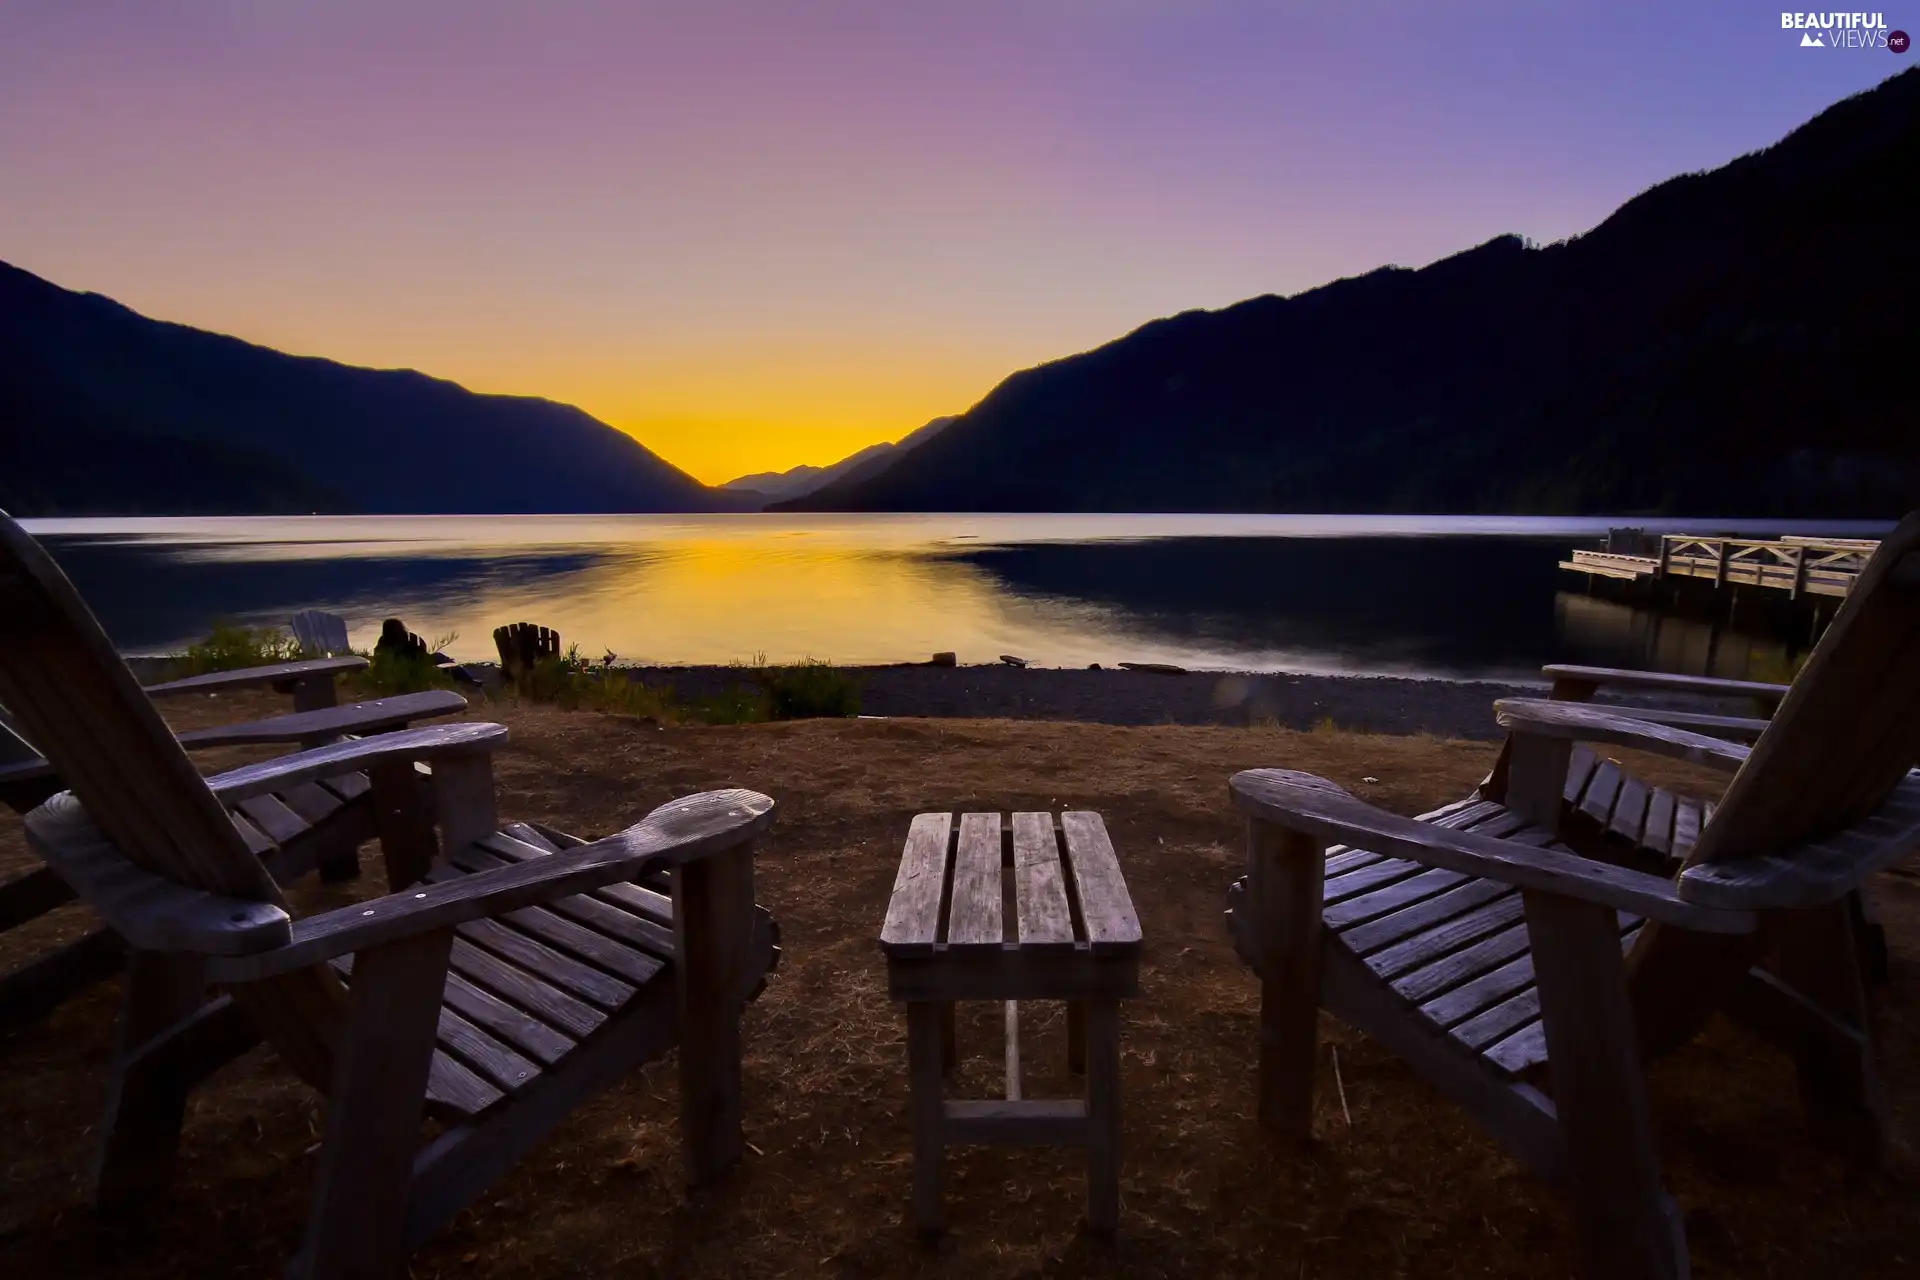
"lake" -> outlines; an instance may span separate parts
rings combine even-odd
[[[313,606],[345,615],[356,646],[370,646],[388,615],[465,660],[491,660],[493,627],[522,619],[553,627],[593,659],[610,650],[623,662],[669,665],[816,657],[849,664],[919,661],[938,650],[956,650],[962,662],[989,662],[1007,652],[1047,666],[1146,660],[1198,668],[1526,679],[1551,660],[1739,676],[1777,674],[1795,647],[1785,640],[1658,615],[1585,594],[1583,579],[1555,567],[1567,550],[1625,522],[1671,532],[1876,536],[1887,524],[1478,517],[794,514],[689,516],[267,517],[30,520],[124,652],[175,652],[220,621],[284,627],[291,613]]]

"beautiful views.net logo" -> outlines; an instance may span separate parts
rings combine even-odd
[[[1907,32],[1889,29],[1882,13],[1808,13],[1782,12],[1782,29],[1801,31],[1800,46],[1804,48],[1841,48],[1886,49],[1897,54],[1907,53],[1910,43]]]

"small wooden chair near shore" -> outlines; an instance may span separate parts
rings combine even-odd
[[[510,683],[517,684],[526,679],[541,660],[556,658],[560,656],[560,633],[525,621],[496,628],[493,633],[503,678]]]
[[[365,667],[364,658],[329,658],[221,672],[147,686],[142,691],[150,699],[237,691],[265,686],[293,695],[294,714],[180,733],[178,742],[192,750],[224,746],[319,745],[347,735],[382,732],[465,711],[466,701],[451,691],[431,691],[336,707],[335,675]],[[363,771],[327,779],[298,782],[227,806],[238,835],[278,882],[289,884],[318,869],[322,880],[341,881],[359,874],[358,847],[375,835],[372,789]],[[125,961],[125,943],[112,929],[95,929],[0,976],[0,1032],[36,1021],[84,989],[117,973]],[[0,718],[0,800],[23,815],[67,786],[58,772],[19,732]],[[50,867],[41,867],[0,884],[0,933],[19,927],[75,900],[75,891]]]
[[[1687,1042],[1713,1012],[1727,1011],[1795,1056],[1808,1123],[1817,1136],[1872,1164],[1882,1156],[1886,1119],[1848,897],[1869,874],[1909,853],[1920,833],[1920,568],[1920,512],[1885,539],[1779,708],[1752,748],[1566,700],[1505,700],[1496,715],[1512,736],[1506,766],[1477,795],[1416,820],[1386,813],[1312,776],[1268,769],[1235,774],[1229,790],[1249,819],[1249,875],[1229,892],[1234,940],[1262,978],[1260,1113],[1263,1123],[1302,1139],[1310,1134],[1319,1006],[1392,1048],[1539,1174],[1566,1184],[1576,1212],[1583,1269],[1591,1277],[1679,1277],[1689,1266],[1679,1214],[1661,1185],[1640,1059]],[[1734,772],[1725,796],[1672,877],[1577,853],[1559,840],[1574,742],[1628,746]]]
[[[346,620],[338,615],[318,610],[309,609],[294,614],[290,619],[290,629],[303,654],[310,657],[323,657],[351,654]]]
[[[95,1192],[102,1205],[141,1208],[171,1179],[189,1089],[259,1037],[328,1101],[317,1190],[296,1272],[311,1280],[403,1275],[407,1253],[489,1185],[587,1097],[678,1043],[686,1172],[697,1182],[719,1175],[742,1153],[740,1014],[778,958],[771,918],[753,903],[753,842],[772,824],[773,802],[751,791],[714,791],[666,804],[629,829],[589,844],[537,825],[498,823],[489,754],[507,739],[504,726],[467,723],[347,740],[202,779],[57,566],[15,523],[0,517],[0,697],[72,787],[27,815],[28,842],[134,949]],[[371,779],[390,894],[298,920],[232,820],[228,807],[284,788],[366,770]],[[431,806],[416,763],[433,762]],[[423,1145],[421,1123],[430,1116],[440,1127]],[[228,993],[208,1003],[210,983]]]

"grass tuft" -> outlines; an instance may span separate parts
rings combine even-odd
[[[287,633],[277,628],[251,628],[222,623],[217,625],[206,639],[189,645],[185,653],[175,660],[176,678],[240,669],[296,660],[302,656],[298,643]]]
[[[844,718],[858,715],[860,707],[860,683],[856,678],[822,660],[807,658],[794,665],[764,669],[758,677],[766,691],[768,718],[778,721],[811,718]]]

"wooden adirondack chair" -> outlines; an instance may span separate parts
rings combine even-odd
[[[1582,745],[1575,745],[1569,764],[1561,835],[1579,852],[1593,852],[1596,840],[1608,860],[1630,858],[1643,869],[1666,873],[1677,870],[1692,850],[1716,805],[1637,778],[1628,769]],[[1605,687],[1640,693],[1677,693],[1750,703],[1755,716],[1616,705],[1607,708],[1618,714],[1740,742],[1754,742],[1761,736],[1790,686],[1784,684],[1552,663],[1541,670],[1551,682],[1550,699],[1584,703]],[[1867,978],[1881,984],[1889,979],[1889,956],[1884,929],[1864,890],[1847,896]],[[1480,796],[1486,798],[1494,778],[1503,778],[1511,747],[1510,739]]]
[[[303,654],[314,657],[345,655],[351,652],[345,619],[332,613],[310,609],[293,614],[290,620],[290,628]]]
[[[366,665],[363,658],[291,663],[219,673],[145,687],[148,698],[215,692],[270,685],[292,693],[299,709],[291,715],[182,733],[178,741],[192,749],[239,745],[318,745],[346,735],[382,732],[464,711],[467,702],[452,691],[439,690],[335,707],[334,674]],[[317,869],[324,880],[341,881],[359,874],[358,847],[375,835],[372,789],[363,771],[328,779],[302,782],[232,803],[227,810],[243,841],[280,883],[290,883]],[[111,929],[95,929],[0,976],[0,1033],[31,1023],[90,985],[118,973],[125,959],[124,943]],[[17,731],[0,718],[0,800],[22,815],[65,787],[57,771]],[[25,924],[74,900],[75,892],[51,867],[40,867],[0,884],[0,933]]]
[[[1793,1053],[1812,1129],[1869,1162],[1880,1156],[1885,1120],[1847,894],[1920,840],[1920,731],[1920,512],[1886,539],[1753,748],[1563,700],[1506,700],[1496,715],[1512,736],[1509,766],[1486,792],[1416,820],[1386,813],[1311,775],[1259,769],[1235,775],[1229,790],[1249,819],[1249,876],[1230,890],[1230,922],[1240,948],[1262,977],[1260,1112],[1264,1123],[1301,1138],[1310,1132],[1318,1006],[1395,1050],[1537,1172],[1566,1184],[1578,1216],[1581,1259],[1588,1276],[1680,1277],[1689,1267],[1680,1217],[1661,1185],[1639,1059],[1684,1043],[1714,1011],[1729,1011]],[[1556,840],[1574,741],[1625,745],[1734,771],[1730,786],[1676,875],[1665,877],[1577,854]]]
[[[407,1252],[480,1192],[587,1096],[678,1042],[687,1171],[697,1181],[719,1174],[741,1153],[739,1014],[778,956],[770,918],[753,904],[753,841],[772,824],[772,801],[749,791],[710,792],[665,805],[628,830],[588,844],[538,826],[497,823],[489,753],[507,738],[504,726],[466,723],[343,741],[202,779],[55,564],[15,524],[0,518],[0,697],[73,787],[27,815],[28,841],[130,944],[132,970],[101,1151],[97,1196],[103,1204],[139,1205],[170,1176],[189,1088],[259,1035],[300,1078],[329,1096],[319,1178],[298,1271],[312,1278],[400,1275]],[[372,779],[390,895],[295,921],[263,862],[250,852],[226,807],[278,789],[364,769]],[[419,761],[432,761],[438,832],[427,818]],[[422,1117],[439,1120],[438,1134],[422,1144]],[[224,985],[228,996],[203,1004],[207,984]]]
[[[523,682],[542,658],[557,658],[560,653],[560,633],[525,621],[496,628],[493,633],[503,677],[511,683]]]

